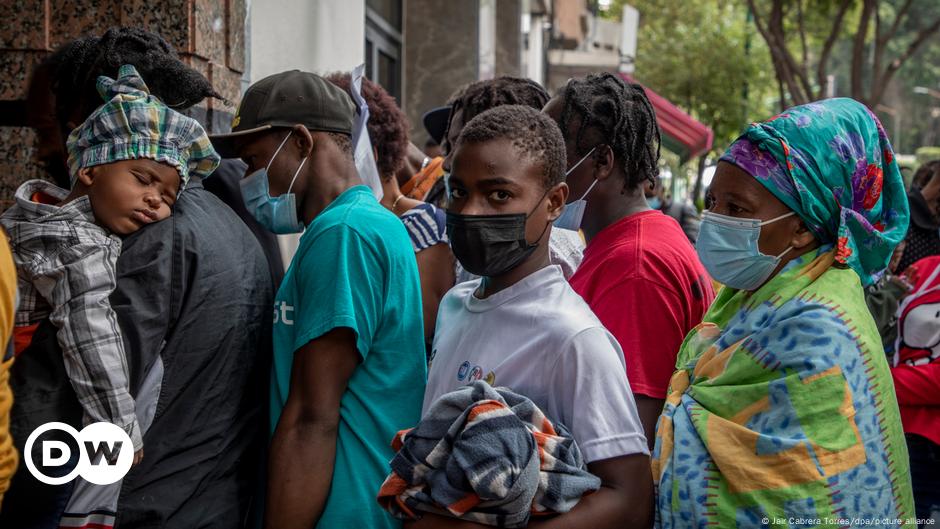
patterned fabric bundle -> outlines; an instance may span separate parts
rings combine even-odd
[[[84,123],[72,131],[67,142],[69,155],[68,164],[73,186],[80,169],[124,160],[146,158],[172,165],[180,174],[180,193],[192,175],[205,178],[214,171],[220,160],[205,131],[197,121],[173,110],[149,93],[149,89],[132,65],[122,65],[117,81],[101,75],[97,81],[97,88],[105,103],[91,114]]]
[[[895,247],[905,237],[909,221],[909,208],[903,181],[888,138],[880,122],[864,105],[852,99],[836,98],[791,108],[767,122],[751,124],[720,159],[737,166],[755,178],[801,218],[820,241],[836,245],[835,261],[847,265],[858,273],[865,287],[872,283],[874,276],[886,268]]]
[[[703,527],[844,527],[853,519],[895,527],[913,527],[914,509],[907,452],[890,373],[877,330],[865,304],[858,276],[850,270],[833,266],[837,251],[830,244],[788,263],[781,272],[755,293],[723,288],[703,321],[684,341],[659,423],[653,458],[654,480],[657,484],[657,526],[665,529]]]
[[[391,463],[392,472],[379,491],[378,502],[398,519],[414,519],[423,511],[455,517],[478,523],[508,528],[525,527],[531,515],[541,515],[569,512],[584,495],[600,488],[600,479],[587,472],[577,445],[562,424],[552,424],[530,400],[503,388],[495,389],[482,380],[443,396],[433,405],[416,428],[398,433],[392,447],[399,451]]]

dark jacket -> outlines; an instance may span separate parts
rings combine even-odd
[[[897,272],[902,272],[914,263],[925,257],[940,255],[940,223],[930,209],[920,190],[915,188],[910,191],[908,195],[911,219],[909,228],[906,238],[906,247],[897,268]]]
[[[144,437],[144,459],[125,478],[118,509],[118,527],[227,528],[240,527],[255,489],[266,435],[267,390],[270,370],[273,292],[267,261],[255,237],[231,209],[202,187],[201,182],[190,181],[169,219],[127,238],[118,265],[118,289],[111,298],[129,350],[132,392],[138,389],[148,370],[161,363],[164,373],[154,420]]]
[[[241,528],[260,481],[268,426],[267,403],[270,367],[273,291],[268,263],[255,237],[233,211],[193,179],[179,198],[170,219],[151,225],[126,238],[117,268],[118,285],[110,300],[119,320],[128,359],[130,389],[138,403],[138,416],[145,402],[156,402],[152,423],[144,435],[144,458],[124,479],[118,509],[117,528]],[[81,429],[81,409],[68,381],[54,328],[47,320],[41,323],[31,342],[14,363],[10,378],[15,397],[11,428],[20,451],[27,435],[42,423],[57,420]],[[0,516],[0,527],[55,527],[71,487],[41,485],[21,467],[15,477]],[[159,381],[153,394],[140,395],[141,385],[149,375]]]
[[[276,291],[280,284],[285,272],[285,268],[278,243],[277,236],[262,226],[245,207],[240,186],[240,180],[244,178],[247,165],[239,159],[223,159],[215,172],[203,182],[206,189],[215,195],[233,210],[251,231],[261,246],[269,265],[274,286]]]
[[[683,231],[692,244],[694,245],[697,239],[700,228],[700,219],[698,211],[691,203],[678,201],[671,201],[669,202],[664,202],[661,211],[666,214],[674,218],[680,225]]]

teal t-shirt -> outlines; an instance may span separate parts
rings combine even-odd
[[[337,327],[349,327],[357,334],[357,346],[361,359],[342,398],[335,462],[330,493],[317,528],[363,527],[374,528],[400,528],[400,524],[377,504],[376,496],[389,471],[389,462],[394,455],[389,443],[399,430],[415,426],[419,420],[427,376],[419,279],[414,251],[404,226],[399,219],[378,204],[368,187],[358,185],[345,191],[308,225],[274,302],[274,350],[271,397],[272,433],[287,400],[293,357],[296,350]]]

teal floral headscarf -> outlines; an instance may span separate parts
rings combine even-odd
[[[886,268],[895,247],[906,235],[909,222],[909,209],[903,181],[889,140],[878,118],[861,103],[849,98],[837,98],[795,107],[765,122],[751,124],[720,158],[737,166],[754,177],[801,218],[821,242],[837,245],[836,261],[845,264],[858,273],[864,286],[870,285],[874,276]]]

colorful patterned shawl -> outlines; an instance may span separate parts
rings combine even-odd
[[[725,288],[721,292],[702,322],[684,341],[658,428],[653,459],[654,480],[657,484],[657,526],[666,529],[694,527],[839,527],[853,525],[853,518],[906,521],[914,515],[908,457],[888,366],[874,322],[867,310],[858,276],[851,270],[833,266],[835,253],[831,244],[788,263],[784,270],[754,294]]]

